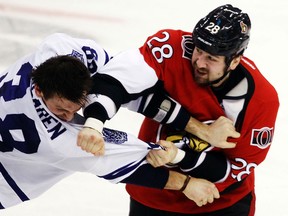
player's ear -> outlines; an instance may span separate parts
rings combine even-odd
[[[43,94],[38,85],[35,84],[35,90],[36,96],[41,97],[42,99],[43,95]]]
[[[240,62],[242,56],[238,56],[234,58],[233,59],[230,64],[229,68],[232,70],[233,70],[237,67]]]

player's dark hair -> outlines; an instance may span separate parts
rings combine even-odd
[[[49,59],[44,62],[32,70],[31,77],[33,81],[39,88],[43,94],[44,98],[48,99],[56,95],[81,105],[86,101],[86,94],[89,92],[92,85],[92,80],[88,68],[78,59],[72,56],[65,55],[61,56],[56,56]]]

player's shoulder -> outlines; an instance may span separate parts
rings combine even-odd
[[[72,37],[69,35],[65,33],[54,33],[52,34],[51,34],[45,37],[47,38],[44,38],[43,43],[47,43],[51,41],[51,42],[62,41],[72,40]]]
[[[265,82],[266,80],[258,68],[256,64],[255,62],[254,64],[254,61],[247,57],[243,56],[241,59],[240,64],[242,66],[242,70],[243,70],[247,73],[251,75],[253,78],[254,79],[261,79],[259,80],[264,79]]]
[[[249,58],[245,56],[244,55],[241,59],[241,60],[240,64],[245,67],[246,70],[250,71],[254,70],[258,70],[257,66],[256,65],[253,60],[252,60]]]
[[[157,46],[162,43],[169,43],[169,45],[175,48],[188,47],[190,48],[190,46],[193,42],[192,41],[192,34],[193,33],[178,29],[161,29],[153,35],[149,36],[147,40],[148,46],[151,47],[156,45]]]
[[[62,48],[67,45],[65,44],[70,44],[72,40],[72,37],[64,33],[54,33],[45,37],[41,43],[40,44],[38,48],[38,49],[43,50],[46,52],[56,49],[55,50],[63,49]]]
[[[162,29],[155,33],[154,35],[169,35],[171,37],[182,37],[184,35],[188,35],[192,37],[192,33],[190,32],[185,31],[180,29],[173,29],[165,28],[167,29]]]
[[[240,64],[241,64],[247,75],[248,73],[250,78],[250,79],[247,77],[250,81],[252,79],[255,86],[255,90],[254,94],[259,93],[258,97],[263,97],[266,101],[269,100],[278,100],[277,92],[275,88],[268,80],[264,75],[258,68],[256,64],[252,60],[247,57],[242,57]]]

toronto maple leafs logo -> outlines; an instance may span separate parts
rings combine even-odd
[[[75,50],[72,50],[72,53],[69,55],[79,59],[81,62],[84,62],[84,59],[82,54]]]
[[[107,142],[117,144],[121,144],[127,141],[128,140],[127,133],[115,130],[104,128],[103,130],[103,134],[105,142]]]

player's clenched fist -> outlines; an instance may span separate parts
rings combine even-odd
[[[146,160],[154,167],[159,167],[164,165],[168,163],[173,163],[174,160],[178,152],[178,148],[172,142],[168,141],[161,140],[157,143],[162,146],[163,149],[151,150],[148,153],[146,157]],[[185,154],[184,152],[183,154]],[[184,155],[183,156],[184,158]]]
[[[83,150],[89,153],[91,153],[95,155],[96,156],[103,155],[105,152],[105,147],[104,140],[102,134],[98,131],[94,129],[85,127],[79,132],[77,140],[77,145]]]
[[[200,207],[207,204],[207,203],[211,203],[215,201],[213,200],[216,199],[220,198],[220,195],[218,190],[214,184],[209,181],[202,179],[190,177],[190,179],[187,186],[183,192],[188,198],[192,200]]]
[[[231,148],[235,147],[236,144],[232,142],[227,141],[228,138],[238,138],[240,137],[240,133],[236,131],[234,125],[233,126],[233,121],[223,116],[221,116],[214,122],[210,125],[209,126],[208,132],[210,136],[208,137],[206,141],[207,141],[212,145],[216,147],[223,148]]]

